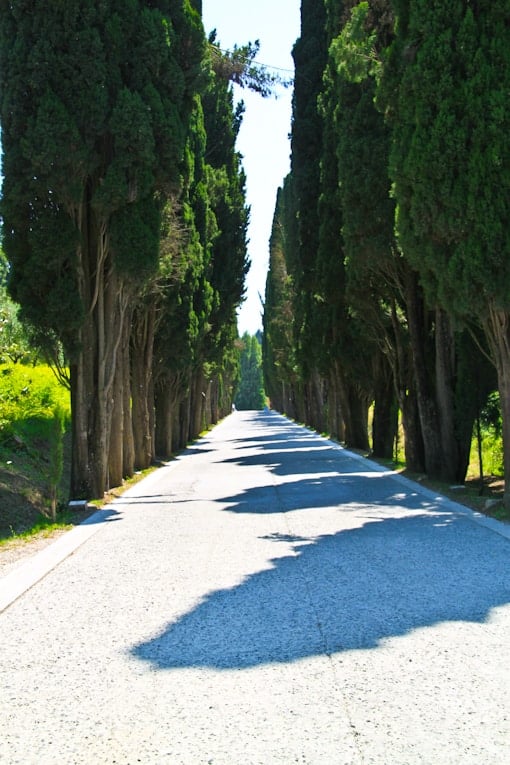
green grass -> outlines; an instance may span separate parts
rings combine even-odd
[[[57,530],[70,528],[72,524],[71,518],[66,519],[63,517],[59,522],[54,522],[44,516],[40,516],[39,520],[35,522],[32,527],[18,533],[12,530],[10,535],[0,539],[0,548],[7,545],[14,540],[29,540],[35,536],[50,536]]]

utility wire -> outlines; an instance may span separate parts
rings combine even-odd
[[[294,70],[267,64],[257,60],[253,60],[248,57],[240,56],[240,59],[250,63],[256,64],[267,69],[284,72],[288,74],[294,74]],[[213,43],[212,47],[224,54],[228,55],[232,55],[232,51],[227,49],[223,49]]]

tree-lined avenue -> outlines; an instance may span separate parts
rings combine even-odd
[[[493,521],[489,528],[474,514],[442,499],[270,411],[233,413],[174,461],[152,474],[113,503],[96,534],[0,615],[3,643],[0,661],[1,761],[33,763],[244,763],[467,763],[507,762],[510,727],[505,701],[509,685],[510,547],[508,528]]]

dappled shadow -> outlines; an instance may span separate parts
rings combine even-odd
[[[182,460],[183,457],[191,456],[195,454],[203,454],[214,451],[214,449],[206,447],[205,445],[197,445],[192,447],[188,447],[175,457],[176,460]]]
[[[494,608],[510,602],[510,548],[508,541],[470,522],[454,505],[447,505],[374,465],[313,436],[266,414],[254,413],[252,419],[260,422],[260,437],[252,422],[246,439],[229,441],[236,454],[227,461],[234,468],[246,468],[252,487],[214,500],[222,512],[235,515],[290,514],[258,540],[274,546],[275,554],[259,569],[234,586],[209,592],[205,582],[203,599],[191,610],[170,620],[156,636],[132,648],[133,655],[160,670],[199,666],[218,669],[243,669],[265,664],[288,662],[350,650],[371,650],[383,640],[446,621],[484,622]],[[319,526],[304,517],[328,507],[328,533],[309,532]],[[261,466],[261,483],[256,486],[257,468]],[[218,449],[217,463],[226,463]]]
[[[82,520],[80,520],[78,510],[75,514],[78,520],[78,525],[91,525],[121,520],[121,513],[117,511],[111,506],[106,506],[104,509],[96,510]]]
[[[291,553],[270,561],[269,568],[250,575],[240,585],[210,593],[193,610],[167,625],[161,634],[133,648],[134,655],[160,669],[203,667],[222,669],[241,669],[274,662],[290,662],[314,655],[327,655],[348,650],[374,648],[384,638],[403,635],[412,630],[447,621],[483,622],[493,608],[510,602],[510,548],[507,541],[495,535],[491,536],[490,547],[480,544],[480,528],[453,513],[419,514],[399,519],[374,519],[357,528],[308,540],[291,535],[269,535],[276,545],[292,545]]]
[[[115,506],[121,506],[123,505],[132,507],[135,506],[140,506],[141,511],[145,505],[159,504],[166,505],[175,504],[178,502],[182,502],[182,500],[177,500],[171,496],[157,495],[141,496],[136,495],[131,497],[122,497],[115,500]]]
[[[310,470],[310,477],[303,477],[303,470],[299,479],[277,485],[271,484],[248,489],[237,494],[223,497],[217,501],[229,512],[242,514],[265,513],[284,513],[298,510],[336,507],[340,510],[357,510],[360,506],[383,507],[391,506],[395,508],[400,506],[413,510],[422,510],[437,506],[423,494],[400,485],[390,473],[386,474],[355,472],[340,474],[334,468],[331,475],[317,472],[317,468]],[[275,465],[270,467],[272,472],[288,474]]]
[[[263,474],[260,486],[219,498],[217,502],[227,505],[228,512],[243,513],[278,513],[304,509],[315,509],[327,507],[357,508],[361,505],[404,506],[413,509],[426,509],[437,505],[416,485],[396,479],[393,472],[299,426],[294,425],[278,415],[261,413],[253,417],[263,434],[253,436],[253,423],[246,439],[233,439],[235,456],[226,458],[218,451],[217,462],[241,468],[265,467],[268,473],[279,478],[265,484]],[[275,425],[267,426],[272,418]]]

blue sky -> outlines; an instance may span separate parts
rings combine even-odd
[[[269,253],[269,241],[277,191],[289,169],[290,144],[287,137],[290,131],[292,88],[279,90],[278,98],[264,99],[248,91],[235,92],[245,102],[246,110],[237,146],[243,157],[243,163],[247,176],[247,201],[251,208],[251,221],[249,231],[249,254],[252,264],[247,280],[247,298],[240,311],[238,323],[241,335],[244,331],[254,334],[262,325],[261,318],[262,310],[259,295],[264,295]],[[259,39],[261,47],[258,59],[261,63],[283,69],[282,75],[292,76],[293,66],[291,51],[300,31],[300,0],[259,0],[248,2],[244,0],[203,0],[203,22],[207,34],[213,29],[217,29],[217,38],[224,49]]]

